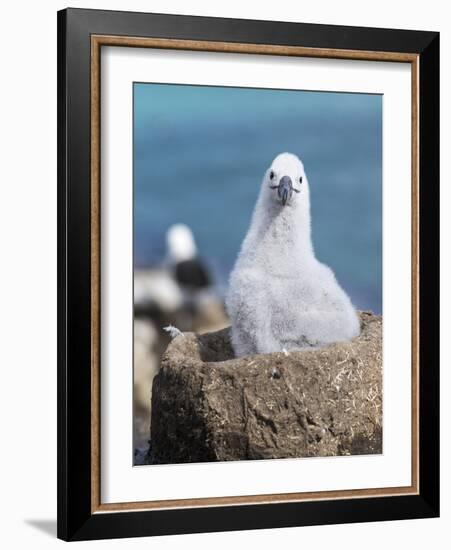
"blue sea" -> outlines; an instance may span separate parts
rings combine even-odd
[[[135,83],[134,90],[134,267],[153,266],[165,258],[165,233],[172,224],[181,222],[191,227],[201,256],[212,270],[218,288],[223,292],[248,226],[264,172],[278,153],[286,151],[294,153],[303,161],[311,189],[312,235],[317,257],[333,269],[340,283],[359,309],[369,309],[377,313],[382,312],[382,99],[380,95]]]

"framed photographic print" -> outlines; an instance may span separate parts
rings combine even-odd
[[[439,34],[431,32],[70,9],[58,13],[58,198],[59,204],[58,537],[74,540],[432,517],[439,515],[439,298],[438,291],[439,117]]]

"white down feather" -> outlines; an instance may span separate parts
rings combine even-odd
[[[248,232],[244,240],[231,276],[226,303],[232,326],[232,342],[236,357],[252,354],[299,350],[351,339],[360,333],[359,318],[349,298],[338,283],[332,270],[316,259],[311,240],[311,232],[309,186],[302,162],[292,153],[279,154],[265,173]],[[294,190],[287,203],[283,205],[276,187],[283,176],[289,176]]]

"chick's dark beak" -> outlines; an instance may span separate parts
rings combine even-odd
[[[278,187],[278,195],[281,201],[283,206],[285,206],[292,196],[293,192],[292,179],[288,176],[283,176],[280,180]]]

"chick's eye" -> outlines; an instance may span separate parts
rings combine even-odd
[[[274,178],[274,172],[272,171],[271,170],[269,176],[270,180],[273,180]]]
[[[299,179],[299,183],[302,183],[303,180],[302,175]]]

